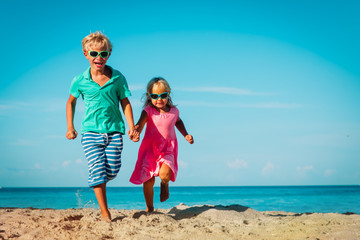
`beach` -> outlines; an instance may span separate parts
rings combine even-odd
[[[360,239],[360,215],[351,213],[296,213],[276,211],[259,211],[239,205],[224,206],[220,205],[202,205],[188,206],[184,204],[180,204],[170,209],[156,209],[152,214],[141,210],[123,210],[111,209],[112,219],[111,223],[100,220],[100,210],[92,208],[58,210],[52,209],[17,208],[0,208],[0,239],[109,239],[208,239],[245,239],[249,240],[268,239],[292,239],[317,239],[321,240],[346,239]]]

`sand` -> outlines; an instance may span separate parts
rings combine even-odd
[[[112,224],[100,220],[100,211],[96,209],[72,209],[62,210],[25,208],[27,209],[11,208],[0,208],[0,239],[70,239],[83,240],[100,239],[104,240],[111,239],[139,239],[143,240],[152,239],[204,239],[208,240],[215,239],[244,239],[248,240],[273,239],[279,240],[283,239],[292,240],[317,239],[321,240],[330,239],[360,239],[360,215],[350,213],[346,214],[332,213],[306,213],[302,214],[285,212],[260,212],[253,209],[237,205],[227,206],[213,206],[209,205],[191,206],[181,204],[171,209],[156,209],[154,213],[149,214],[139,210],[119,210],[111,209],[113,220]]]

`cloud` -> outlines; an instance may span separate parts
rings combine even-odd
[[[179,166],[183,168],[187,168],[188,167],[188,163],[187,163],[183,161],[178,161]]]
[[[200,101],[178,101],[178,103],[182,106],[186,106],[207,107],[214,107],[218,108],[218,107],[239,108],[245,108],[266,109],[291,109],[300,108],[304,106],[300,104],[293,104],[285,103],[273,102],[253,103],[247,104],[249,103],[234,102],[225,104],[221,103],[210,102]]]
[[[9,114],[9,111],[16,110],[22,110],[27,109],[25,108],[29,106],[29,104],[25,102],[13,101],[12,102],[8,102],[0,104],[0,115],[4,115],[2,116]]]
[[[251,103],[237,102],[233,102],[225,104],[221,103],[214,102],[196,101],[181,101],[181,105],[192,106],[218,107],[224,107],[224,106],[232,108],[246,108],[269,109],[291,109],[300,108],[304,106],[296,103],[289,103],[273,102],[275,101],[269,102]],[[229,95],[257,96],[264,96],[277,95],[273,93],[264,93],[254,92],[250,90],[232,87],[222,87],[204,86],[202,87],[195,87],[191,88],[181,87],[175,87],[174,90],[177,91],[191,92],[204,93],[217,93]]]
[[[179,87],[173,88],[177,91],[194,92],[201,92],[218,93],[234,95],[262,95],[264,94],[256,93],[255,93],[249,90],[231,87],[214,87],[206,86],[204,87],[199,87],[189,88]]]
[[[266,162],[268,163],[263,167],[262,172],[264,174],[270,173],[275,167],[276,166],[272,163],[270,162]]]
[[[141,90],[145,92],[146,90],[146,85],[136,84],[129,84],[129,88],[132,92],[133,91]]]
[[[62,141],[65,137],[65,135],[48,135],[44,137],[47,139],[62,139]]]
[[[287,103],[271,102],[267,102],[263,103],[247,104],[240,104],[240,107],[247,108],[255,108],[272,109],[289,109],[300,108],[303,106],[300,104],[291,104]]]
[[[41,165],[39,163],[35,163],[34,166],[35,169],[41,169]]]
[[[139,99],[131,99],[131,104],[133,108],[138,108],[142,107],[144,103]]]
[[[34,146],[38,145],[38,143],[32,140],[23,139],[19,139],[14,142],[10,144],[12,145],[15,146]]]
[[[0,104],[0,111],[1,111],[13,108],[13,106],[9,105],[4,105]]]
[[[305,173],[313,170],[313,166],[311,165],[307,166],[305,166],[303,167],[297,166],[296,171],[299,173],[305,174]]]
[[[354,132],[357,137],[350,137],[349,132],[340,128],[339,128],[328,133],[322,134],[316,134],[300,136],[299,136],[290,140],[296,144],[309,145],[319,146],[336,147],[349,147],[351,146],[358,147],[358,143],[360,139],[358,136],[359,136],[359,132],[358,131]]]
[[[63,167],[68,167],[66,166],[70,165],[71,162],[69,161],[64,161],[62,164]]]
[[[227,166],[232,169],[248,168],[246,167],[248,167],[248,163],[245,160],[237,159],[236,160],[231,162],[227,162]]]
[[[77,163],[75,164],[83,164],[85,162],[81,159],[77,159],[75,162]]]
[[[333,175],[335,172],[335,170],[330,169],[326,169],[328,170],[325,170],[324,175],[325,177],[329,177]]]

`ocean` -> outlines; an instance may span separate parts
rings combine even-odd
[[[160,203],[159,198],[160,189],[155,186],[154,203],[154,207],[157,208],[169,209],[181,203],[191,206],[196,205],[222,205],[224,206],[236,204],[252,208],[259,211],[282,211],[300,213],[314,212],[325,213],[344,213],[349,212],[360,214],[360,186],[357,185],[353,186],[284,186],[232,187],[170,187],[170,197],[165,203]],[[46,208],[58,209],[81,208],[98,208],[95,196],[92,189],[84,187],[71,187],[67,188],[0,188],[0,207],[8,207],[25,208],[30,207],[43,209]],[[120,209],[132,209],[145,210],[145,205],[142,187],[107,187],[107,195],[109,208]]]

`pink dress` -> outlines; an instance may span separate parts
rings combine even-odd
[[[178,147],[175,129],[175,124],[179,116],[179,112],[176,107],[172,107],[168,113],[160,113],[153,107],[148,106],[143,109],[147,112],[148,119],[144,138],[143,139],[139,150],[138,157],[135,168],[129,182],[136,184],[141,184],[149,180],[154,176],[158,176],[160,168],[165,162],[172,170],[171,181],[175,181],[177,175],[178,167],[177,161]]]

